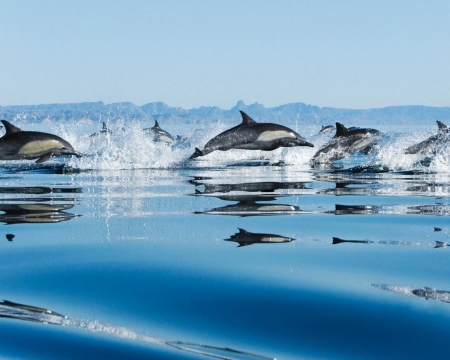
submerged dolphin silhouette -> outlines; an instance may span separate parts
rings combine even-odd
[[[285,126],[272,123],[258,123],[251,118],[244,112],[240,111],[243,120],[241,124],[225,131],[216,136],[207,142],[203,150],[196,148],[194,153],[190,158],[195,158],[200,156],[204,156],[216,150],[225,151],[232,149],[259,150],[270,151],[282,147],[288,147],[305,146],[314,147],[314,145],[308,142],[296,132]]]
[[[55,135],[41,132],[29,131],[24,131],[5,120],[0,120],[5,127],[6,133],[0,140],[0,160],[30,160],[37,159],[35,163],[42,163],[49,160],[52,156],[65,155],[75,155],[81,158],[82,154],[74,150],[72,146],[65,140]]]
[[[369,153],[382,135],[380,131],[374,129],[353,127],[351,128],[347,128],[342,124],[336,121],[336,135],[314,155],[312,159],[312,163],[319,163],[330,162],[341,159],[349,155],[358,153],[359,152]]]
[[[446,142],[450,141],[450,128],[439,120],[437,122],[439,131],[438,134],[434,135],[423,141],[417,144],[411,146],[404,150],[405,154],[415,154],[419,153],[424,154],[433,154],[437,151],[435,149]]]
[[[154,139],[156,141],[158,141],[167,143],[171,143],[175,140],[174,139],[171,134],[161,128],[158,123],[156,119],[155,121],[155,125],[153,127],[144,129],[144,131],[153,133]]]

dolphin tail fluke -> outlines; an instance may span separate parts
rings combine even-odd
[[[332,245],[341,243],[345,242],[345,240],[335,237],[333,237],[333,241],[332,244],[334,244]]]
[[[203,152],[200,149],[196,148],[195,147],[195,151],[194,153],[190,158],[190,159],[197,158],[197,157],[204,156]]]

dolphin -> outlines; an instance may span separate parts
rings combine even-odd
[[[404,150],[405,154],[426,154],[428,155],[435,154],[437,146],[441,145],[450,140],[450,128],[439,120],[437,121],[438,127],[438,133],[419,143],[411,146]]]
[[[101,135],[111,134],[112,133],[111,130],[109,130],[105,122],[103,122],[102,128],[97,134],[97,132],[90,135],[90,137],[95,137]]]
[[[319,130],[319,134],[322,134],[330,132],[334,130],[336,128],[332,125],[329,125],[325,126],[323,124],[321,130]]]
[[[314,147],[314,145],[308,142],[296,132],[289,128],[284,126],[272,123],[258,123],[251,118],[244,112],[240,111],[242,118],[242,123],[239,125],[225,131],[216,136],[207,142],[203,150],[196,148],[194,153],[190,158],[192,159],[200,156],[204,156],[216,150],[225,151],[232,149],[259,150],[270,151],[282,147],[286,147],[305,146]]]
[[[5,120],[1,120],[6,130],[6,134],[0,138],[0,160],[30,160],[37,159],[35,163],[42,163],[48,161],[52,156],[69,155],[82,156],[82,154],[74,150],[72,146],[65,140],[55,135],[41,132],[29,131],[24,131]]]
[[[167,143],[171,143],[175,141],[171,134],[161,128],[158,123],[156,119],[155,121],[155,125],[153,127],[149,128],[145,128],[144,131],[152,133],[155,141]]]
[[[332,162],[343,158],[349,155],[361,152],[367,153],[371,152],[381,136],[381,132],[377,130],[368,128],[359,128],[355,127],[347,128],[342,124],[336,121],[336,135],[327,143],[312,157],[312,164]]]
[[[233,241],[238,243],[240,247],[251,245],[257,243],[282,243],[294,241],[296,239],[274,234],[258,233],[252,233],[238,227],[239,232],[233,235],[231,235],[229,239],[225,239],[225,241]]]

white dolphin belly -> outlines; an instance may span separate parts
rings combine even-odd
[[[54,140],[34,140],[36,141],[31,141],[27,143],[20,148],[17,153],[17,155],[32,156],[38,156],[46,153],[49,152],[57,147],[58,143],[58,141]]]
[[[265,131],[260,134],[256,140],[258,142],[269,142],[280,139],[281,138],[285,138],[289,137],[295,139],[295,137],[292,133],[282,130],[277,130],[273,131]]]

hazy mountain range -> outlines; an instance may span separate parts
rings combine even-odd
[[[154,102],[139,106],[129,102],[106,104],[102,102],[89,102],[81,103],[8,106],[0,107],[0,118],[14,122],[16,120],[24,120],[36,122],[49,121],[55,122],[89,120],[94,122],[107,121],[115,121],[119,119],[147,121],[151,123],[156,119],[161,122],[173,124],[179,122],[195,124],[217,121],[238,123],[242,120],[238,110],[243,110],[257,121],[267,121],[280,123],[303,122],[322,125],[329,124],[339,121],[346,125],[375,124],[406,124],[410,125],[427,123],[436,120],[442,120],[448,123],[450,118],[450,107],[431,107],[418,105],[396,106],[368,109],[349,109],[314,106],[299,102],[267,108],[257,103],[245,105],[243,101],[238,101],[234,107],[228,110],[224,110],[214,106],[185,109],[178,107],[171,107],[163,102]]]

